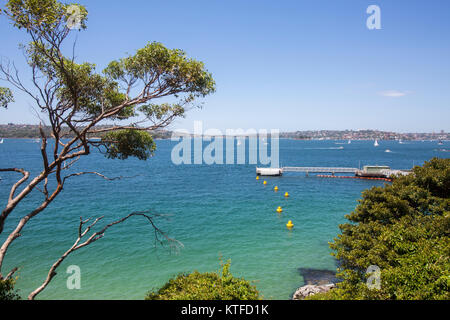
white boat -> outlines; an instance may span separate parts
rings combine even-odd
[[[399,144],[403,144],[403,142],[401,138],[399,141]]]
[[[392,151],[388,149],[384,151],[387,153],[391,153]]]
[[[375,140],[374,146],[376,147],[380,147],[379,146],[378,140]]]
[[[4,139],[2,139],[4,138],[0,139],[0,144],[3,144],[4,143]]]
[[[280,176],[283,174],[283,170],[280,168],[256,168],[256,172],[258,176]]]
[[[353,142],[350,140],[348,140],[348,144],[351,144]]]

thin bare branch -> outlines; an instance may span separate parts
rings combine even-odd
[[[72,177],[74,177],[89,174],[96,175],[106,180],[110,181],[119,180],[124,178],[126,178],[122,176],[118,177],[110,178],[104,175],[97,172],[77,172],[79,173],[74,173],[64,177],[63,180],[63,184],[64,184],[66,180]]]
[[[141,212],[135,212],[130,214],[103,227],[100,231],[94,233],[88,237],[88,239],[81,243],[82,240],[98,222],[102,220],[104,217],[99,217],[92,223],[83,230],[83,227],[92,219],[83,220],[81,216],[78,228],[78,236],[73,244],[50,268],[46,278],[42,284],[28,296],[28,300],[34,300],[38,294],[40,294],[48,285],[56,275],[56,270],[67,257],[72,253],[95,242],[104,237],[105,233],[109,228],[122,223],[132,217],[137,216],[143,217],[148,221],[155,231],[156,238],[162,245],[163,241],[158,238],[162,236],[167,242],[175,244],[176,246],[183,247],[182,243],[169,237],[160,229],[156,226],[148,211]]]

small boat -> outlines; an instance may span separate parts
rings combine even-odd
[[[392,153],[392,151],[388,149],[384,151],[387,153]]]
[[[351,144],[353,142],[350,140],[348,140],[348,144]]]
[[[0,144],[3,144],[4,143],[4,139],[2,137],[0,140]]]
[[[379,147],[379,143],[378,140],[375,140],[374,146],[377,147]]]
[[[400,143],[398,144],[404,144],[401,138],[398,142]]]
[[[439,140],[438,145],[443,145],[444,144],[442,140]]]

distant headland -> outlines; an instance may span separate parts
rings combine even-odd
[[[363,130],[311,130],[291,132],[280,132],[280,138],[302,140],[385,140],[400,140],[404,141],[421,140],[450,140],[450,134],[443,131],[428,133],[403,133],[365,129]],[[39,129],[39,125],[19,124],[8,123],[10,124],[0,124],[0,138],[40,138]],[[151,133],[155,139],[170,139],[172,135],[172,131],[168,130],[158,130]],[[44,131],[50,138],[50,127],[44,127]],[[67,130],[67,137],[71,136],[70,130]],[[106,126],[98,126],[101,127],[108,127]]]

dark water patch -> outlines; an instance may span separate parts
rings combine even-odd
[[[336,272],[332,270],[326,270],[306,268],[299,268],[300,275],[303,277],[304,281],[304,285],[323,285],[332,283],[336,283],[339,281],[336,277]]]

